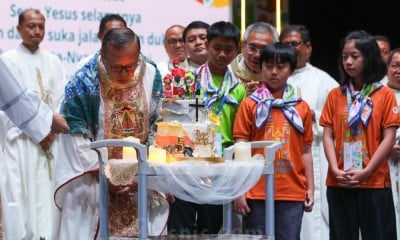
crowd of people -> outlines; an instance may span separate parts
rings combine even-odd
[[[5,239],[97,239],[99,235],[99,166],[97,154],[90,149],[90,141],[136,137],[143,145],[152,146],[160,117],[162,101],[198,97],[204,99],[206,108],[219,118],[223,149],[236,143],[266,140],[283,142],[283,147],[275,154],[275,238],[279,240],[362,239],[400,239],[399,144],[400,48],[391,49],[390,40],[380,35],[374,36],[362,30],[351,31],[341,40],[338,64],[340,75],[338,80],[310,63],[312,48],[311,34],[305,25],[286,25],[279,34],[271,24],[261,22],[251,23],[241,37],[239,29],[230,22],[222,21],[211,23],[193,21],[186,26],[172,25],[165,32],[164,46],[168,59],[157,64],[142,53],[140,39],[135,31],[127,27],[124,19],[117,14],[106,15],[100,22],[98,37],[101,43],[100,49],[80,62],[71,78],[67,80],[63,64],[56,56],[40,47],[45,35],[45,16],[37,9],[26,9],[19,15],[17,28],[22,41],[16,48],[5,52],[0,58],[0,76],[2,83],[0,90],[0,190],[2,209],[3,234]],[[222,205],[200,204],[180,199],[173,194],[149,191],[149,235],[220,234],[222,223]],[[132,180],[129,185],[117,186],[109,182],[109,234],[116,237],[133,237],[138,235],[137,182]],[[261,179],[243,195],[233,201],[234,233],[265,235],[265,178]],[[122,147],[109,147],[107,154],[108,159],[122,159]],[[262,149],[253,149],[252,154],[264,154]]]

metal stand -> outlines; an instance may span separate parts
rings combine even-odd
[[[265,148],[265,155],[266,161],[264,166],[263,175],[265,175],[266,184],[265,189],[266,194],[265,205],[265,227],[266,239],[271,240],[275,240],[275,224],[274,217],[275,213],[274,198],[274,167],[273,163],[275,156],[275,152],[282,147],[283,144],[281,142],[269,141],[252,141],[251,144],[251,148]],[[223,221],[222,232],[225,234],[232,234],[232,203],[230,202],[223,205]],[[224,157],[227,161],[233,159],[234,146],[230,146],[224,150]]]
[[[148,217],[147,210],[147,175],[155,175],[154,171],[147,161],[147,150],[146,146],[132,141],[115,139],[111,139],[107,140],[101,140],[90,143],[90,147],[98,154],[100,165],[99,181],[100,187],[100,201],[99,205],[100,223],[100,228],[99,239],[109,239],[108,226],[108,181],[104,173],[104,162],[99,148],[115,146],[126,147],[132,147],[136,150],[138,158],[138,191],[139,239],[148,239],[148,230],[147,221]],[[257,142],[251,142],[251,148],[260,148],[265,147],[266,157],[266,164],[262,173],[266,175],[266,192],[267,196],[266,200],[266,235],[267,239],[273,240],[275,235],[274,230],[274,169],[273,162],[275,155],[275,151],[282,147],[282,143],[271,141],[255,141]],[[223,232],[230,235],[232,231],[232,205],[230,201],[229,203],[224,204]],[[233,153],[233,146],[225,149],[224,153],[225,159],[232,159]]]
[[[112,139],[108,140],[101,140],[90,143],[90,147],[97,152],[99,158],[100,164],[99,185],[100,183],[100,201],[99,205],[100,223],[100,239],[109,239],[108,226],[108,181],[104,173],[104,161],[98,148],[114,146],[128,147],[132,147],[136,150],[139,162],[138,167],[138,211],[139,219],[138,223],[139,227],[139,239],[148,239],[147,218],[148,220],[147,211],[147,175],[149,175],[149,167],[147,161],[147,149],[145,145],[131,141],[125,140]]]

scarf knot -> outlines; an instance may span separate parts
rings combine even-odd
[[[202,85],[204,90],[205,104],[208,109],[212,108],[214,104],[218,101],[220,101],[215,114],[219,114],[224,104],[230,104],[236,106],[240,105],[239,104],[236,99],[231,96],[230,93],[239,83],[238,79],[233,75],[229,67],[225,73],[220,87],[216,87],[209,69],[208,64],[203,64],[199,69],[198,73],[201,77]]]
[[[257,103],[255,119],[257,130],[261,129],[267,121],[269,117],[270,113],[272,107],[281,109],[286,119],[296,130],[302,134],[304,134],[304,129],[302,120],[298,111],[293,107],[303,100],[300,97],[296,99],[294,88],[288,83],[285,88],[284,93],[282,99],[275,99],[269,90],[264,85],[258,89],[249,96],[251,99]]]
[[[380,89],[383,85],[378,82],[369,84],[365,84],[361,90],[362,91],[356,91],[351,83],[342,86],[342,91],[346,94],[348,109],[348,123],[350,128],[356,131],[358,126],[361,121],[365,127],[367,126],[371,117],[373,109],[373,103],[370,97],[374,92]]]

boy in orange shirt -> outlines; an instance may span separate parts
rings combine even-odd
[[[288,78],[296,67],[297,59],[295,52],[290,46],[279,43],[274,43],[263,49],[261,53],[260,62],[265,81],[260,82],[261,86],[241,103],[235,120],[233,133],[236,142],[245,141],[256,141],[265,140],[280,141],[285,143],[282,149],[277,152],[275,158],[275,225],[276,239],[300,239],[301,222],[304,211],[311,211],[314,203],[314,191],[313,168],[311,146],[313,140],[311,112],[308,104],[299,97],[293,87],[286,82]],[[265,234],[265,178],[261,177],[257,184],[244,195],[234,201],[234,210],[243,215],[243,228],[245,234]],[[263,149],[253,149],[252,154],[263,154]]]

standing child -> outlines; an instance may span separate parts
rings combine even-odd
[[[358,239],[360,231],[363,240],[374,239],[396,240],[396,221],[387,156],[395,142],[396,130],[400,124],[396,99],[391,89],[382,85],[380,81],[386,73],[386,66],[380,55],[378,46],[374,38],[364,31],[352,31],[341,42],[339,68],[341,75],[340,87],[334,88],[329,94],[320,119],[320,125],[324,127],[323,138],[325,152],[329,165],[329,169],[326,182],[329,211],[330,240]]]
[[[232,23],[221,21],[213,24],[207,29],[207,41],[206,45],[209,54],[208,61],[197,69],[196,74],[200,76],[200,81],[202,90],[206,103],[206,107],[220,118],[220,125],[222,137],[222,146],[226,147],[233,144],[234,140],[232,134],[233,124],[239,104],[246,97],[246,92],[243,86],[239,84],[238,80],[230,69],[229,65],[236,55],[239,47],[240,35],[239,31]],[[222,205],[198,204],[176,198],[171,207],[170,216],[168,224],[168,234],[217,234],[222,225]]]
[[[275,225],[276,239],[300,239],[300,232],[303,212],[312,210],[314,199],[314,188],[313,167],[311,151],[311,146],[313,139],[311,113],[308,104],[300,98],[293,87],[286,81],[296,67],[297,60],[295,53],[291,46],[278,43],[274,43],[269,45],[261,51],[260,64],[262,68],[263,78],[260,83],[262,85],[241,103],[235,121],[233,134],[236,142],[265,140],[280,141],[284,143],[283,148],[277,152],[274,163],[275,167]],[[261,177],[257,184],[244,195],[234,201],[234,211],[243,215],[243,228],[245,234],[265,234],[265,178]],[[252,154],[264,154],[263,149],[253,149]]]

